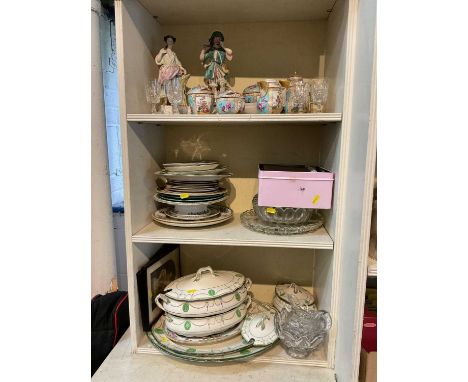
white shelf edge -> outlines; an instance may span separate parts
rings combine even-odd
[[[319,249],[327,249],[332,250],[334,245],[333,241],[324,227],[319,228],[317,231],[300,235],[290,235],[286,236],[278,235],[269,235],[250,231],[241,225],[240,221],[239,214],[235,214],[233,220],[227,224],[201,228],[202,229],[186,228],[188,229],[176,228],[173,229],[151,222],[138,232],[132,236],[132,242],[137,243],[161,243],[184,244],[211,245],[240,246],[267,247],[294,248]],[[234,237],[243,229],[248,237],[244,239]],[[314,242],[313,238],[314,234],[322,238]],[[192,230],[197,230],[195,236]],[[296,239],[299,238],[306,239],[302,241]],[[188,235],[183,235],[185,230]],[[327,239],[323,239],[326,234]]]
[[[217,114],[205,115],[181,114],[170,115],[158,114],[127,114],[127,121],[132,122],[163,123],[193,123],[236,122],[240,123],[277,122],[283,122],[287,123],[296,122],[338,122],[342,120],[342,113],[306,113],[302,114],[231,114],[221,115]]]

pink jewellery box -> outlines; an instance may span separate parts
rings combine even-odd
[[[259,181],[258,206],[287,207],[325,209],[330,209],[331,207],[334,173],[328,171],[319,167],[309,167],[302,165],[283,165],[259,164]]]

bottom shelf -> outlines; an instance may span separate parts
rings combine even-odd
[[[299,365],[305,366],[328,367],[326,352],[326,346],[322,345],[318,350],[314,352],[304,359],[298,359],[290,357],[286,352],[282,346],[278,344],[268,351],[257,357],[253,358],[248,361],[244,361],[244,363],[263,363],[276,364]],[[145,335],[142,339],[137,349],[137,353],[142,354],[155,354],[170,358],[170,357],[162,353],[156,349]]]
[[[327,341],[305,359],[299,359],[293,358],[287,354],[284,348],[279,344],[261,355],[244,362],[245,363],[262,363],[310,366],[323,367],[328,367],[327,354]],[[271,304],[274,294],[274,285],[253,284],[251,288],[254,298]],[[136,352],[142,354],[155,354],[170,358],[154,347],[145,334],[143,334]],[[309,287],[304,288],[312,292],[313,292],[313,288]]]
[[[271,364],[247,362],[231,363],[213,366],[181,362],[166,356],[154,356],[131,353],[130,334],[128,330],[115,347],[92,378],[92,382],[104,382],[108,381],[119,382],[147,382],[162,381],[169,382],[192,381],[203,381],[244,382],[260,381],[277,382],[292,381],[301,382],[336,382],[334,370],[322,367],[296,366],[288,368],[280,364]]]

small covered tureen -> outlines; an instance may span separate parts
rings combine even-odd
[[[235,114],[243,111],[244,107],[244,99],[241,94],[231,90],[227,91],[219,94],[216,103],[216,109],[218,114]]]
[[[187,93],[187,97],[188,103],[192,111],[192,114],[210,114],[213,112],[214,104],[214,95],[212,91],[208,87],[204,86],[197,86],[190,89]]]
[[[289,284],[276,285],[275,290],[275,295],[273,300],[273,304],[276,309],[280,312],[284,309],[291,310],[292,305],[296,305],[303,308],[311,310],[316,310],[315,301],[313,294],[301,287],[296,285],[294,282]]]
[[[247,87],[243,90],[243,94],[245,102],[246,103],[256,103],[258,98],[260,95],[260,88],[258,84],[254,84]]]

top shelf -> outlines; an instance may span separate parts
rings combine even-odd
[[[277,3],[275,7],[270,0],[237,0],[234,2],[218,2],[210,0],[198,0],[194,1],[178,0],[139,0],[142,5],[155,17],[161,25],[213,24],[214,23],[233,23],[234,19],[236,23],[257,22],[296,21],[323,20],[327,18],[334,6],[335,0],[296,0],[291,4],[283,5]]]
[[[127,114],[127,121],[132,122],[148,123],[165,124],[163,125],[173,124],[190,123],[190,124],[223,123],[276,123],[299,124],[322,123],[340,122],[342,119],[342,113],[306,113],[302,114],[226,114],[222,115],[218,114],[203,115],[187,114]]]

